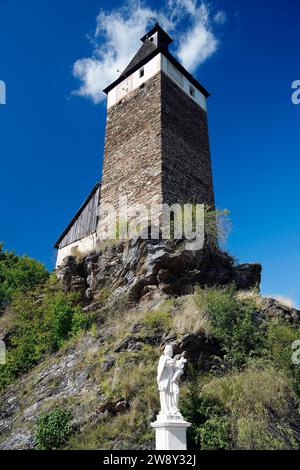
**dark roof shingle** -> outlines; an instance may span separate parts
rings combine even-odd
[[[126,73],[129,71],[142,61],[156,49],[157,47],[153,42],[148,39],[146,39],[144,43],[142,45],[139,50],[125,69],[121,75],[122,76],[126,77]]]

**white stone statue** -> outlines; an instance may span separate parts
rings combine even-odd
[[[178,384],[180,378],[183,373],[184,367],[187,360],[183,357],[176,361],[173,358],[173,350],[171,345],[167,345],[162,356],[160,357],[157,372],[157,381],[160,398],[161,410],[158,417],[161,419],[172,418],[170,417],[181,419],[182,417],[178,408],[179,396],[179,388]]]
[[[171,345],[166,345],[164,352],[160,358],[157,371],[157,381],[160,398],[161,410],[155,422],[151,423],[151,427],[155,429],[156,441],[156,450],[187,450],[186,435],[186,429],[192,425],[183,419],[178,407],[179,397],[179,380],[183,373],[184,367],[187,361],[183,356],[177,360],[173,359],[173,350]]]
[[[172,379],[173,402],[174,410],[175,408],[175,413],[180,415],[181,416],[178,406],[179,400],[179,380],[182,375],[184,371],[184,367],[187,362],[187,360],[183,357],[181,357],[175,364],[175,371],[174,375]]]

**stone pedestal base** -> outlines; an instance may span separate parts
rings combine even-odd
[[[192,425],[187,422],[182,418],[175,418],[171,416],[166,416],[164,417],[159,415],[157,421],[151,424],[151,427],[155,429],[156,437],[156,450],[175,450],[182,451],[187,450],[186,437],[186,429]]]

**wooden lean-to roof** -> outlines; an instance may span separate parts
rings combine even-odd
[[[100,194],[101,183],[97,182],[88,196],[75,215],[60,236],[54,245],[54,247],[58,249],[62,247],[61,245],[64,239],[68,234],[76,222],[80,217],[89,204],[92,199],[97,196],[95,203],[91,208],[93,212],[96,211],[96,213],[88,214],[88,218],[89,218],[88,222],[92,221],[91,231],[94,231],[98,214],[99,199],[98,195]],[[83,238],[81,235],[86,236],[90,233],[89,227],[86,227],[84,231],[80,234],[75,235],[70,243],[77,241],[78,239]],[[69,243],[65,243],[64,247],[69,244]]]

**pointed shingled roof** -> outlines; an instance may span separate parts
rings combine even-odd
[[[141,39],[143,44],[137,53],[119,77],[119,78],[109,85],[103,90],[106,94],[126,78],[148,62],[158,54],[161,53],[199,90],[207,97],[210,96],[209,92],[187,71],[169,51],[168,47],[173,40],[160,26],[157,22],[152,29],[145,35]]]
[[[126,75],[126,73],[136,66],[138,64],[148,56],[154,51],[158,48],[157,47],[153,42],[148,39],[146,39],[136,54],[128,65],[122,73],[122,76]]]

